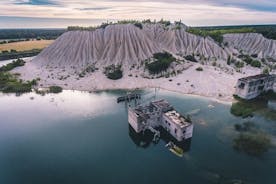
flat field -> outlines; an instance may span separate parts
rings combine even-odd
[[[15,42],[14,43],[0,44],[0,50],[1,52],[6,50],[9,51],[12,49],[13,49],[17,51],[23,51],[35,49],[42,49],[50,45],[55,40],[33,40],[29,41]]]

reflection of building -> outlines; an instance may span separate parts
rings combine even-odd
[[[133,108],[129,107],[128,112],[128,119],[129,123],[136,133],[144,132],[147,130],[149,130],[156,134],[160,132],[154,129],[156,128],[163,127],[166,131],[178,141],[182,141],[191,138],[193,133],[193,125],[189,117],[185,117],[180,114],[176,111],[173,108],[167,101],[163,100],[159,100],[157,101],[151,101],[148,105],[144,106],[140,106]]]
[[[256,97],[262,93],[271,90],[273,90],[274,87],[273,87],[276,80],[276,75],[260,74],[261,75],[251,76],[239,79],[236,86],[236,90],[235,94],[244,99],[252,99]]]
[[[129,125],[129,135],[131,139],[135,144],[137,146],[141,148],[149,148],[151,144],[155,144],[159,143],[157,142],[152,141],[154,136],[150,130],[147,130],[143,133],[136,133],[136,131],[132,128],[130,124]],[[190,139],[179,142],[174,142],[175,144],[176,145],[181,148],[185,152],[190,150],[191,143],[191,139]],[[161,140],[165,142],[165,144],[166,144],[172,141],[173,137],[166,131],[163,129],[158,129],[161,133]]]

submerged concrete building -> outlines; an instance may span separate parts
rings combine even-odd
[[[276,75],[261,74],[259,75],[251,76],[239,79],[236,86],[236,90],[235,94],[241,98],[249,100],[255,98],[261,94],[261,93],[266,92],[270,90],[274,90],[275,92]]]
[[[128,107],[128,121],[131,126],[135,131],[137,133],[143,132],[148,129],[155,133],[158,132],[154,128],[162,127],[174,137],[178,141],[182,141],[187,139],[192,138],[193,132],[193,125],[189,117],[185,117],[176,111],[167,101],[163,100],[156,101],[151,101],[148,105],[142,106],[138,106],[134,108]]]

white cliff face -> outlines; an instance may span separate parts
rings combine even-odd
[[[206,57],[214,57],[220,59],[226,59],[229,53],[228,51],[222,48],[210,38],[205,38],[185,32],[187,26],[181,25],[181,28],[176,29],[173,26],[165,27],[161,24],[143,24],[143,30],[131,24],[118,24],[116,25],[110,25],[103,29],[97,29],[94,31],[70,31],[65,33],[61,36],[51,45],[42,51],[33,61],[41,66],[64,67],[68,66],[83,67],[95,63],[104,66],[112,64],[119,64],[126,65],[141,64],[146,59],[150,58],[154,53],[166,51],[176,54],[186,55],[191,54],[199,54]]]
[[[246,33],[242,34],[228,34],[224,35],[224,42],[228,42],[229,47],[233,47],[239,50],[242,50],[250,54],[258,54],[258,57],[269,57],[276,58],[276,40],[267,39],[260,34],[256,33]]]

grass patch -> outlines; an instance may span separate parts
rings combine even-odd
[[[163,53],[156,53],[153,55],[154,61],[150,63],[146,63],[146,67],[152,75],[153,74],[157,74],[168,69],[172,62],[176,61],[176,59],[169,53],[165,52]]]
[[[26,51],[36,49],[42,49],[48,46],[55,41],[53,40],[33,40],[29,41],[23,41],[10,43],[2,44],[0,46],[0,51],[9,51],[13,49],[14,50],[18,52],[22,51]]]

